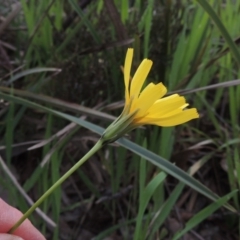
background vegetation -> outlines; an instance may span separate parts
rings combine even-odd
[[[36,227],[49,239],[114,239],[154,240],[159,239],[239,239],[239,192],[240,177],[239,144],[239,121],[240,101],[239,72],[240,58],[239,42],[240,1],[233,0],[187,1],[100,0],[96,1],[56,0],[29,1],[1,0],[0,8],[0,196],[24,212],[65,172],[89,150],[97,140],[102,130],[96,126],[106,127],[122,110],[124,87],[121,69],[127,48],[134,47],[134,71],[145,56],[152,59],[154,64],[148,80],[156,83],[161,81],[167,86],[169,93],[178,92],[186,96],[187,100],[200,111],[201,118],[175,128],[163,128],[147,126],[134,131],[123,139],[100,151],[86,163],[46,200],[30,218]]]

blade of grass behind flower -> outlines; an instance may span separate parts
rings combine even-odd
[[[72,27],[68,27],[67,34],[63,41],[61,42],[59,46],[56,46],[55,53],[60,55],[66,48],[70,43],[71,45],[71,41],[75,38],[74,37],[79,31],[82,26],[84,26],[84,21],[79,21],[75,26],[71,28]],[[93,12],[89,11],[86,14],[85,12],[86,16],[87,17]]]
[[[53,184],[51,179],[54,177],[50,174],[49,175],[49,171],[51,171],[51,167],[50,168],[50,170],[47,166],[40,176],[37,183],[38,192],[42,193],[40,195],[48,190],[49,187]],[[44,138],[47,139],[52,135],[53,127],[53,119],[55,116],[50,112],[49,112],[46,117],[47,117],[45,133]],[[47,200],[43,202],[42,207],[43,211],[46,212],[48,211],[48,206],[52,206],[56,203],[53,202],[53,195],[51,195]],[[43,157],[48,154],[48,153],[50,150],[50,143],[49,143],[45,145],[44,144],[42,151],[42,157]],[[46,224],[44,223],[42,227],[42,230],[43,234],[46,234]],[[51,165],[51,161],[50,163],[50,167]],[[53,220],[56,221],[56,219]]]
[[[17,74],[16,74],[13,76],[7,81],[6,81],[5,85],[8,86],[15,82],[17,80],[28,75],[29,75],[42,72],[60,72],[61,70],[62,69],[52,68],[43,68],[37,67],[39,68],[34,68],[26,70],[23,71]]]
[[[239,125],[238,127],[240,109],[238,108],[238,104],[236,101],[238,97],[237,96],[237,88],[239,88],[239,86],[238,85],[235,89],[233,88],[229,88],[229,95],[230,101],[229,99],[230,109],[231,123],[232,129],[230,130],[234,131],[232,133],[235,138],[239,137],[239,133],[238,135],[239,129]],[[235,146],[231,150],[228,148],[229,155],[227,156],[228,160],[228,164],[231,161],[233,161],[234,168],[233,172],[230,172],[230,168],[228,171],[228,175],[234,175],[234,178],[236,179],[229,178],[230,179],[237,182],[238,188],[240,187],[240,165],[239,160],[240,156],[239,147]],[[235,202],[239,210],[239,196],[236,196]],[[240,70],[239,72],[239,77],[240,75]],[[235,174],[236,172],[236,176]]]
[[[172,127],[168,127],[170,128],[163,128],[161,129],[161,133],[158,144],[158,149],[157,153],[161,156],[168,159],[170,158],[172,153],[174,141],[174,136],[173,132],[174,128]]]
[[[215,202],[211,204],[207,207],[202,210],[198,213],[193,216],[185,225],[185,228],[173,236],[172,240],[176,240],[183,236],[185,233],[192,229],[199,224],[213,213],[222,206],[226,203],[236,194],[237,194],[238,190],[235,190],[228,194],[223,197],[220,198]]]
[[[227,145],[226,153],[226,157],[221,160],[224,161],[225,161],[227,165],[227,171],[229,184],[232,191],[239,188],[238,182],[236,180],[237,176],[236,175],[236,170],[235,165],[234,158],[232,153],[234,150],[228,146]],[[239,197],[237,196],[235,196],[233,197],[234,203],[237,209],[239,209]]]
[[[11,161],[12,153],[13,136],[14,132],[14,122],[15,104],[14,102],[10,102],[8,112],[5,119],[6,125],[6,129],[4,137],[6,148],[6,155],[7,165],[9,166]]]
[[[145,22],[144,31],[144,48],[143,53],[144,51],[144,57],[147,57],[149,53],[149,49],[150,43],[149,45],[150,39],[150,34],[152,25],[153,11],[154,0],[149,0],[148,3],[147,10],[146,8],[147,14],[144,16],[146,17],[144,21]]]
[[[162,128],[162,129],[156,126],[153,126],[150,130],[148,127],[148,131],[149,131],[146,135],[147,143],[146,147],[148,150],[158,154],[158,155],[167,159],[169,159],[171,155],[172,145],[173,144],[172,140],[174,139],[171,134],[167,134],[170,133],[172,128],[168,129],[170,132],[168,131],[163,131],[168,128]],[[154,211],[158,211],[161,207],[165,200],[165,188],[164,184],[160,184],[158,188],[154,193],[152,199],[153,203],[152,206],[152,210]],[[155,169],[157,168],[152,164],[148,162],[147,166],[148,174],[147,179],[151,179],[152,177],[153,176],[159,172],[159,169]],[[166,150],[163,146],[162,148],[162,142],[163,144],[166,142],[170,143],[169,144]],[[140,142],[134,141],[137,143],[142,146],[143,146],[142,142],[143,140]],[[139,131],[143,136],[143,132],[140,128]],[[165,138],[165,142],[161,140]]]
[[[69,62],[73,61],[73,59],[77,56],[89,54],[102,51],[106,49],[113,48],[118,46],[127,45],[133,41],[132,39],[127,39],[123,41],[111,42],[107,41],[107,44],[99,44],[95,46],[92,46],[86,49],[84,49],[79,52],[73,53],[68,59]],[[66,48],[69,44],[72,44],[72,40],[74,39],[75,35],[79,34],[79,30],[87,24],[83,21],[80,21],[75,24],[75,22],[70,26],[68,28],[65,32],[67,33],[65,38],[64,38],[62,44],[61,42],[59,46],[56,46],[56,54],[62,55],[61,54]],[[88,19],[92,16],[91,15],[95,14],[96,9],[102,1],[99,1],[99,3],[97,6],[93,3],[89,5],[88,6],[88,10],[84,12],[84,16],[87,20]]]
[[[180,70],[178,78],[179,80],[183,77],[192,72],[197,63],[196,60],[200,61],[199,56],[203,56],[204,54],[203,53],[207,50],[205,46],[206,43],[208,43],[208,39],[207,36],[209,28],[209,20],[207,15],[202,9],[197,7],[197,5],[195,5],[194,13],[195,14],[191,15],[189,13],[190,9],[186,10],[184,18],[189,18],[189,14],[191,16],[189,20],[190,20],[192,16],[192,24],[190,33],[187,33],[188,24],[185,24],[185,29],[186,30],[181,33],[185,35],[185,47],[184,56],[181,62],[181,66],[179,70]]]
[[[52,21],[54,22],[54,26],[58,32],[59,31],[62,29],[63,18],[64,8],[64,1],[60,0],[55,0],[54,4],[52,6],[49,11],[51,16],[55,16],[54,17]]]
[[[97,4],[97,10],[96,10],[98,14],[99,15],[103,8],[103,0],[99,0]]]
[[[116,141],[120,145],[126,148],[152,163],[167,173],[184,183],[213,201],[216,201],[219,197],[209,189],[187,173],[163,158],[132,142],[124,138],[122,138]],[[50,113],[76,123],[100,135],[104,132],[103,128],[91,123],[70,115],[54,110],[48,108],[21,98],[5,94],[0,92],[0,97],[6,100],[16,102],[24,105],[35,109],[39,109]],[[236,212],[236,209],[228,204],[223,205],[231,211]]]
[[[118,9],[117,2],[113,0],[104,0],[105,9],[109,18],[111,21],[114,27],[114,30],[116,34],[116,37],[120,40],[128,39],[127,38],[127,32],[124,25],[123,24],[121,20],[121,18]]]
[[[98,188],[96,188],[98,187],[94,185],[89,178],[84,172],[83,169],[82,171],[80,167],[77,171],[78,175],[82,181],[92,193],[95,197],[100,197],[100,193]],[[72,159],[72,163],[74,164],[76,162]],[[73,156],[67,156],[71,159],[72,157]]]
[[[148,231],[149,233],[149,238],[147,239],[153,239],[154,235],[159,229],[163,223],[170,214],[170,213],[173,209],[176,202],[183,190],[185,185],[184,183],[180,182],[174,189],[171,193],[171,194],[166,201],[155,215],[152,219],[152,223],[150,223]]]
[[[27,3],[27,1],[23,0],[21,0],[21,5],[23,9],[25,20],[28,28],[29,36],[32,31],[33,33],[34,27],[34,22],[35,24],[34,17],[34,11],[32,11],[34,4],[34,3],[35,2],[31,1]]]
[[[52,23],[49,18],[49,11],[53,5],[56,1],[54,0],[50,1],[46,0],[42,0],[36,9],[35,1],[30,1],[29,5],[26,1],[21,1],[24,11],[24,16],[26,20],[28,29],[28,33],[29,37],[27,45],[26,50],[23,57],[29,59],[28,64],[36,60],[39,65],[42,61],[43,54],[49,55],[50,51],[53,44],[53,28]],[[63,15],[59,11],[58,14]],[[42,48],[42,51],[37,50]],[[34,59],[31,57],[34,56]]]
[[[54,183],[61,177],[60,173],[60,169],[63,156],[63,152],[61,151],[55,151],[51,158],[51,172],[50,177],[51,175],[51,181],[49,181],[49,187]],[[62,196],[61,192],[62,188],[61,187],[57,187],[59,188],[56,188],[52,195],[52,199],[50,205],[47,206],[52,206],[51,211],[52,209],[52,214],[53,218],[56,223],[59,223],[59,221],[61,210],[61,196]],[[59,229],[57,228],[55,228],[53,232],[53,240],[59,240]]]
[[[231,127],[232,135],[236,138],[240,137],[239,136],[239,115],[240,111],[239,107],[239,103],[237,102],[238,98],[237,94],[238,94],[240,88],[238,85],[236,88],[232,87],[228,89],[229,91],[229,103],[230,109],[229,107],[230,112],[231,122]],[[229,172],[230,170],[228,171],[228,175],[232,175],[235,171],[236,175],[235,178],[239,189],[240,185],[240,165],[239,161],[240,155],[239,148],[235,146],[234,147],[231,151],[233,153],[228,155],[229,161],[233,161],[234,167],[234,172]],[[235,201],[239,210],[239,197],[237,194]],[[233,63],[229,61],[230,68],[231,67],[233,67]],[[238,75],[240,78],[240,72],[238,69]]]
[[[169,215],[172,210],[173,210],[176,203],[185,186],[185,184],[181,182],[179,182],[170,195],[167,199],[158,210],[153,218],[152,222],[149,226],[149,232],[150,236],[149,239],[154,239],[153,237],[155,232],[157,232]],[[194,163],[194,164],[190,169],[189,173],[192,177],[205,163],[207,163],[209,159],[213,156],[213,152],[205,156],[201,159]]]
[[[240,79],[235,79],[237,80],[230,80],[223,82],[215,84],[213,84],[206,86],[192,89],[188,90],[181,90],[170,92],[169,95],[172,94],[177,93],[182,95],[186,95],[192,93],[203,91],[214,89],[218,89],[223,88],[234,86],[240,85]]]
[[[49,50],[50,50],[53,45],[53,39],[54,41],[53,32],[54,27],[52,21],[50,21],[49,17],[51,8],[53,7],[55,3],[59,1],[60,0],[51,0],[53,1],[46,0],[42,0],[42,8],[40,17],[35,27],[40,34],[41,38],[38,39],[42,46],[44,46],[44,49]],[[61,15],[62,12],[57,12],[58,14],[56,15]],[[39,24],[39,29],[37,29],[38,27]]]
[[[211,121],[211,122],[214,126],[214,127],[217,131],[220,136],[224,135],[223,134],[221,130],[221,124],[220,126],[218,116],[215,109],[209,104],[204,95],[203,96],[199,93],[197,94],[198,98],[198,100],[199,98],[207,110],[207,112],[208,116]]]
[[[11,90],[15,95],[19,96],[36,100],[47,104],[53,107],[57,107],[58,108],[76,113],[81,113],[90,116],[109,121],[112,121],[116,119],[115,117],[111,115],[94,109],[79,105],[80,104],[71,103],[55,98],[44,95],[33,93],[35,92],[26,91],[17,89],[13,89],[0,86],[0,91],[8,93],[11,93]]]
[[[198,192],[209,198],[214,201],[216,201],[219,197],[206,187],[194,178],[193,178],[188,174],[173,164],[153,153],[143,148],[128,140],[124,138],[122,138],[117,141],[121,146],[125,147],[131,151],[148,160],[158,167],[164,171],[192,188]],[[229,205],[224,205],[231,211],[236,212],[236,209]]]
[[[223,37],[228,45],[233,55],[238,63],[239,65],[240,63],[240,52],[226,28],[221,20],[213,9],[211,5],[205,0],[197,0],[197,1],[202,8],[207,12],[209,16],[216,25],[221,33]]]
[[[121,188],[123,189],[127,187],[129,187],[124,183],[128,182],[129,184],[130,180],[127,173],[128,169],[128,166],[126,166],[126,162],[127,150],[125,149],[119,148],[113,149],[112,147],[110,148],[109,149],[109,159],[111,159],[110,163],[107,159],[104,158],[105,161],[104,164],[105,167],[109,167],[111,178],[110,183],[111,181],[111,188],[113,192],[113,194],[120,192],[121,192]],[[111,160],[114,159],[114,156],[118,156],[119,159],[122,159],[122,161],[115,161]],[[122,180],[123,176],[125,176],[124,179],[123,178]],[[112,203],[115,205],[115,202]]]
[[[129,5],[129,1],[127,0],[122,0],[121,3],[121,19],[123,23],[124,25],[125,23],[128,19]]]
[[[99,37],[97,32],[92,24],[88,19],[86,15],[78,5],[76,1],[74,0],[68,0],[72,7],[77,13],[80,16],[81,20],[82,21],[83,21],[86,26],[91,34],[94,40],[97,44],[101,44],[102,41],[101,41],[100,37]]]
[[[196,7],[192,9],[186,8],[183,16],[184,28],[178,37],[176,49],[173,54],[173,58],[171,66],[168,69],[169,76],[167,80],[167,84],[170,91],[171,90],[178,88],[181,83],[180,81],[190,74],[195,71],[196,65],[197,64],[196,60],[197,58],[199,63],[200,61],[199,57],[201,52],[202,59],[204,55],[208,48],[205,45],[208,40],[206,37],[209,31],[209,22],[207,16],[202,9]],[[190,19],[194,25],[189,32],[188,30],[189,27],[187,23]],[[194,11],[194,14],[189,14],[190,11]]]
[[[141,158],[140,162],[140,166],[139,173],[140,174],[139,181],[139,206],[136,225],[135,230],[134,236],[134,240],[144,240],[146,235],[149,218],[146,223],[143,221],[143,217],[146,210],[148,204],[155,191],[159,186],[161,184],[162,184],[165,179],[167,175],[163,172],[158,173],[149,183],[145,186],[147,172],[146,171],[146,160]]]
[[[148,138],[147,136],[148,143],[146,148],[153,152],[157,153],[160,156],[166,159],[168,159],[171,157],[174,140],[174,136],[173,132],[174,128],[160,128],[156,126],[153,126],[150,131]],[[158,189],[153,193],[152,200],[153,201],[152,206],[152,211],[158,212],[160,208],[161,209],[166,197],[164,184],[159,184]],[[155,170],[155,166],[150,163],[149,162],[150,167],[152,165],[152,168],[148,171],[150,172],[154,175],[160,170]],[[146,229],[146,232],[150,231],[149,230],[149,227],[151,223],[151,219],[147,225],[148,225],[148,229]],[[147,233],[145,233],[144,237],[147,234]],[[153,170],[155,173],[153,174]],[[150,178],[150,176],[147,177]]]
[[[154,0],[149,0],[146,8],[138,25],[138,28],[139,32],[143,32],[144,34],[143,51],[143,57],[147,58],[149,53],[149,44],[151,28],[152,25],[153,11]]]
[[[227,95],[223,95],[225,99],[229,102],[229,107],[225,110],[226,114],[230,114],[230,121],[223,123],[221,129],[225,129],[221,132],[224,137],[222,142],[226,142],[234,138],[238,138],[239,126],[238,127],[240,108],[239,110],[238,96],[238,92],[239,86],[231,87],[226,90],[228,94]],[[223,157],[222,161],[227,163],[228,167],[227,172],[228,176],[229,184],[232,190],[239,188],[240,184],[240,176],[239,153],[239,148],[235,145],[227,147],[227,153],[225,157]],[[236,62],[232,60],[232,55],[229,53],[219,60],[221,68],[219,69],[219,73],[221,77],[226,79],[240,77],[240,73],[238,69],[236,72]],[[235,205],[238,210],[240,206],[239,203],[239,195],[235,195],[233,198]],[[221,98],[220,102],[226,101]],[[232,23],[227,21],[226,21],[228,25]],[[226,69],[231,69],[227,72]],[[229,135],[231,136],[229,140]],[[221,14],[224,15],[224,13]]]
[[[60,168],[61,162],[63,155],[62,151],[59,151],[59,148],[55,148],[48,165],[46,168],[42,168],[42,173],[37,179],[37,183],[36,181],[35,186],[38,186],[38,191],[44,192],[52,186],[52,184],[56,182],[60,177]],[[61,189],[59,186],[54,192],[43,204],[42,208],[43,208],[45,212],[48,212],[49,206],[51,206],[51,213],[52,217],[58,225],[60,213],[61,199]],[[45,136],[46,139],[51,137],[54,125],[53,126],[55,116],[52,115],[54,114],[49,113],[48,115],[46,127]],[[47,155],[48,155],[51,150],[51,148],[50,144],[48,144],[43,147],[42,154],[43,157]],[[54,227],[52,239],[55,240],[59,239],[59,229]],[[42,232],[46,234],[46,225],[45,222],[42,226]],[[34,173],[31,174],[34,175]]]

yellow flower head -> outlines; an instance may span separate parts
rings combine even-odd
[[[136,112],[133,119],[133,123],[136,127],[140,125],[151,124],[161,126],[173,126],[181,124],[186,122],[195,118],[199,118],[199,114],[195,108],[185,109],[189,104],[187,104],[185,98],[176,94],[167,97],[161,98],[166,94],[167,90],[165,86],[161,83],[156,84],[150,83],[142,90],[143,85],[152,65],[152,60],[144,59],[141,63],[131,81],[130,73],[133,56],[133,49],[128,49],[125,61],[124,68],[125,96],[125,103],[124,114],[130,114]]]
[[[181,124],[200,116],[195,108],[185,109],[189,104],[187,104],[185,98],[176,94],[162,98],[166,94],[167,90],[165,86],[161,83],[158,84],[150,83],[142,90],[143,85],[152,66],[152,61],[147,59],[143,60],[137,70],[132,79],[131,80],[130,73],[133,56],[133,49],[128,49],[125,61],[124,68],[125,96],[125,106],[122,113],[105,131],[102,137],[105,142],[113,142],[124,134],[141,125],[150,124],[167,127]]]

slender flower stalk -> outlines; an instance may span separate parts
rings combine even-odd
[[[133,49],[128,49],[125,61],[124,68],[125,98],[125,105],[122,113],[105,131],[100,139],[88,153],[81,159],[42,195],[38,200],[22,217],[10,230],[9,233],[13,233],[24,220],[29,217],[32,212],[58,187],[74,172],[87,160],[105,144],[115,141],[126,133],[142,125],[151,124],[165,127],[178,125],[199,117],[196,108],[185,109],[188,105],[185,100],[185,98],[176,94],[162,98],[166,94],[167,90],[165,86],[161,83],[158,84],[150,83],[143,89],[143,85],[152,66],[152,60],[144,59],[138,68],[132,79],[131,79],[130,74],[133,56]]]
[[[14,233],[15,230],[23,223],[25,219],[29,217],[32,212],[55,190],[58,187],[73,173],[87,160],[103,146],[103,143],[101,139],[100,139],[84,157],[83,157],[70,169],[59,179],[37,200],[28,210],[9,231],[9,233]]]

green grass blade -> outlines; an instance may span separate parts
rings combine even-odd
[[[34,68],[32,69],[26,70],[14,75],[14,76],[11,77],[6,83],[7,86],[12,84],[14,82],[20,78],[24,77],[28,75],[42,72],[49,72],[47,71],[54,72],[58,72],[62,70],[55,68]]]
[[[69,0],[70,3],[73,8],[81,18],[82,21],[84,22],[91,34],[96,43],[99,44],[101,43],[101,40],[94,28],[90,21],[87,18],[75,0]]]
[[[236,59],[239,65],[240,65],[240,54],[239,50],[234,42],[231,37],[226,28],[221,20],[215,12],[209,3],[205,0],[196,0],[209,15],[210,17],[216,25],[224,38],[230,49],[233,55]]]
[[[141,159],[140,168],[140,181],[140,186],[139,193],[140,191],[139,202],[139,208],[137,218],[136,227],[135,229],[134,240],[144,239],[143,238],[145,234],[143,230],[144,229],[143,218],[145,212],[147,208],[149,202],[154,193],[158,187],[165,179],[167,175],[163,172],[161,172],[157,175],[150,181],[146,187],[143,186],[146,180],[146,161],[145,159]]]
[[[149,231],[150,235],[149,239],[153,239],[153,237],[154,233],[158,230],[169,215],[173,208],[176,203],[176,202],[183,190],[185,185],[183,185],[185,184],[180,182],[174,189],[171,194],[163,205],[161,209],[157,212],[153,219],[153,223],[150,227]]]
[[[219,197],[215,194],[213,192],[187,173],[182,170],[168,161],[155,154],[124,138],[122,138],[117,141],[120,145],[125,147],[133,152],[146,159],[153,163],[153,164],[157,166],[167,173],[179,180],[210,199],[214,201],[216,201]],[[230,206],[227,206],[228,209],[232,211],[236,212],[236,210]]]
[[[202,210],[189,220],[186,224],[185,228],[173,236],[172,240],[177,240],[187,232],[196,226],[218,209],[222,206],[234,196],[238,191],[239,190],[235,190],[228,194],[223,197],[220,198],[215,202],[211,204],[207,207]]]
[[[128,20],[129,4],[128,0],[122,0],[121,3],[121,19],[124,24],[126,24],[124,23]]]

